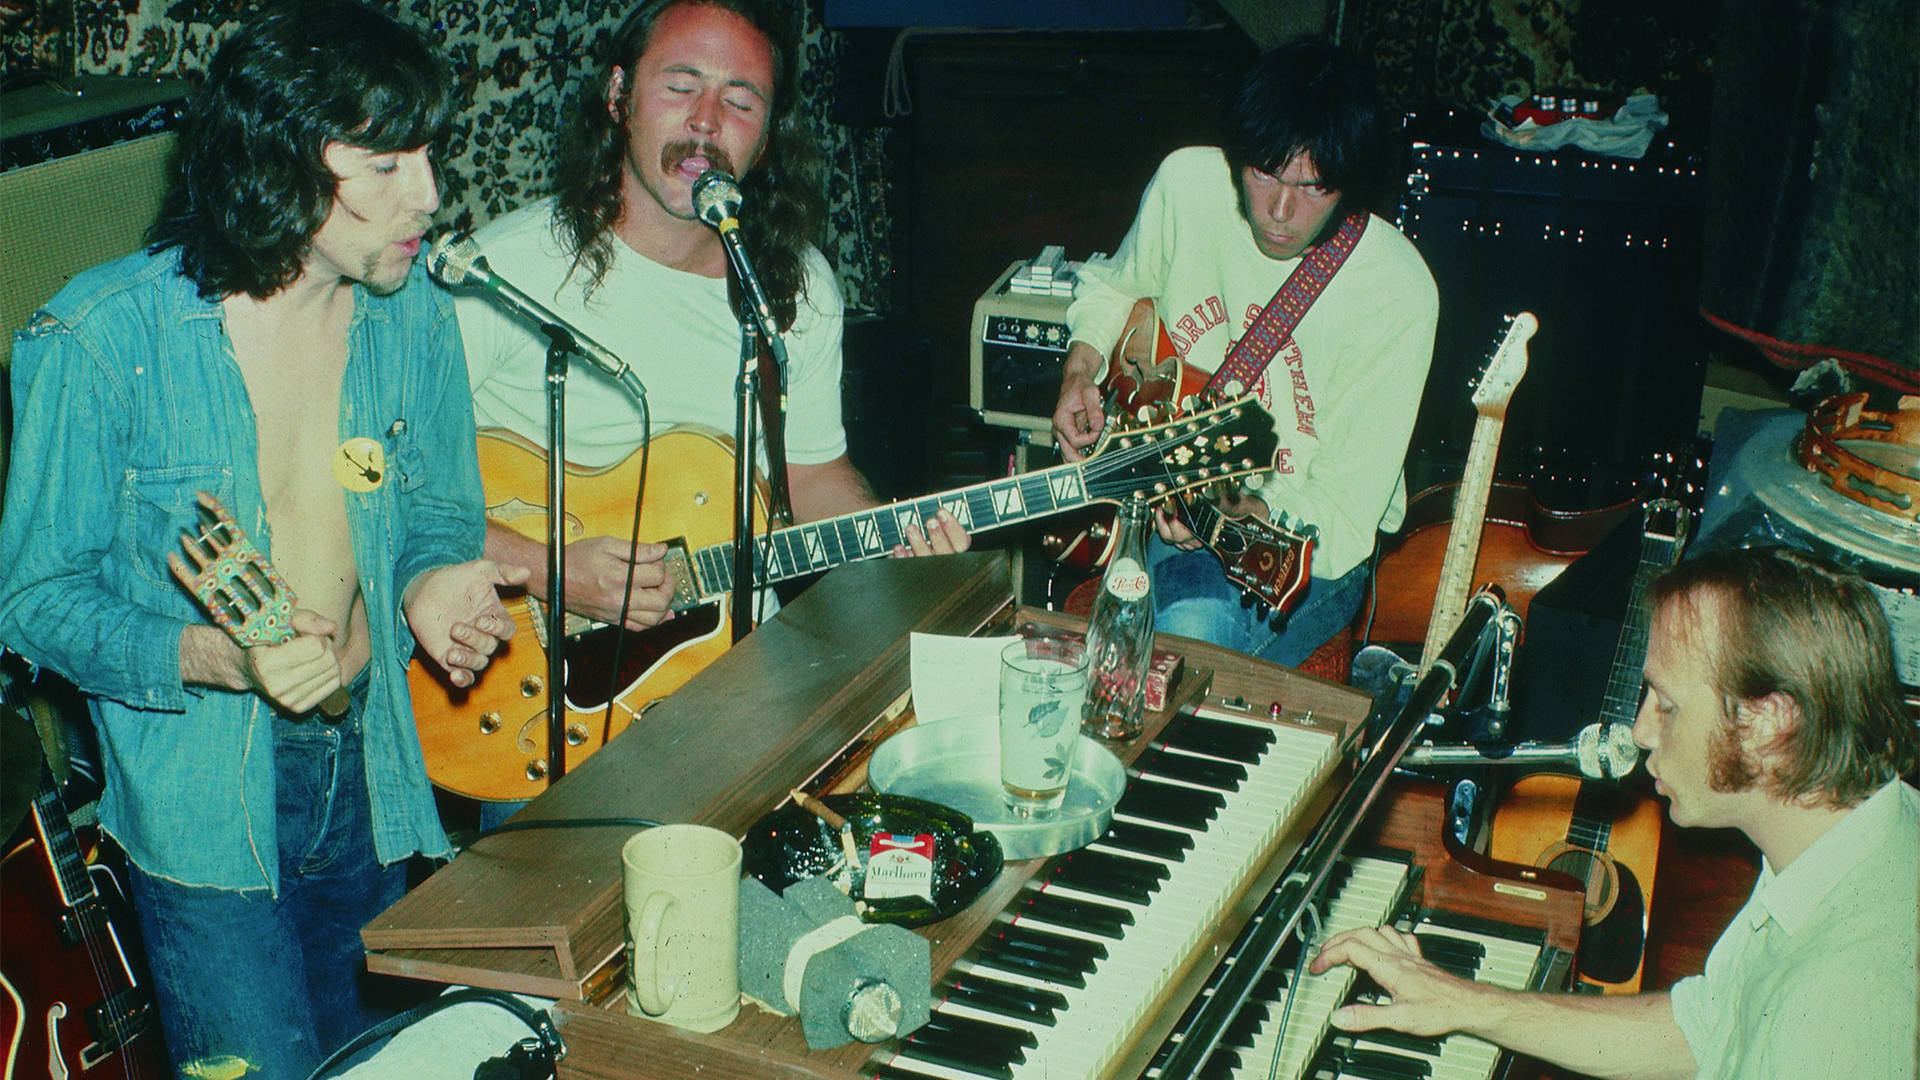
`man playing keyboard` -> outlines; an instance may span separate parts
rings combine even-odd
[[[1353,1031],[1388,1028],[1425,1036],[1464,1031],[1549,1062],[1600,1077],[1913,1077],[1916,1058],[1916,957],[1920,947],[1920,793],[1901,779],[1920,764],[1920,741],[1897,693],[1888,623],[1867,583],[1791,548],[1718,552],[1680,565],[1657,581],[1645,673],[1648,690],[1633,729],[1676,825],[1737,828],[1758,846],[1765,863],[1751,897],[1709,954],[1705,973],[1681,980],[1668,992],[1606,997],[1510,992],[1456,978],[1422,957],[1414,937],[1388,926],[1332,936],[1311,965],[1316,973],[1345,962],[1366,971],[1392,998],[1388,1004],[1347,1006],[1334,1013],[1334,1026]]]

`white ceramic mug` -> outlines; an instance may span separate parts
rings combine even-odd
[[[737,840],[723,831],[701,825],[675,824],[655,827],[634,835],[622,848],[630,984],[627,1004],[629,1013],[699,1032],[711,1032],[729,1024],[739,1012],[738,915],[741,849]]]

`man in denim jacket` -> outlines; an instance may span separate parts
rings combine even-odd
[[[494,587],[524,579],[480,558],[484,525],[465,372],[451,304],[413,264],[439,195],[427,149],[447,125],[451,79],[414,33],[350,0],[303,0],[241,29],[217,54],[181,138],[177,171],[150,249],[80,274],[17,335],[12,376],[17,429],[0,538],[0,641],[71,679],[86,693],[101,740],[106,785],[99,817],[126,852],[167,1043],[182,1074],[298,1077],[376,1018],[357,931],[405,890],[404,859],[447,852],[413,726],[404,669],[416,643],[465,685],[512,629]],[[167,557],[199,523],[198,492],[215,495],[276,566],[299,599],[290,642],[242,649],[208,621],[169,572]],[[339,716],[315,708],[344,687],[352,704]]]

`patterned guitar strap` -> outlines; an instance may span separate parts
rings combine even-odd
[[[1250,392],[1262,373],[1352,251],[1365,228],[1368,216],[1364,210],[1348,215],[1331,238],[1309,251],[1232,349],[1204,388],[1205,398],[1216,401],[1226,396],[1226,386],[1235,382]]]

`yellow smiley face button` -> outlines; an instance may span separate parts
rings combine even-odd
[[[366,437],[356,437],[343,442],[338,448],[333,461],[334,474],[341,485],[348,491],[363,493],[370,492],[382,485],[385,474],[384,447],[377,440]]]

